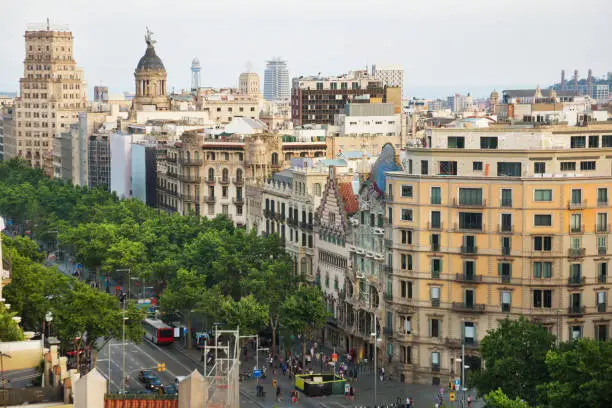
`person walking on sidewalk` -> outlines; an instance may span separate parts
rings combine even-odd
[[[380,382],[382,383],[384,379],[384,367],[381,367],[379,372],[380,378]]]

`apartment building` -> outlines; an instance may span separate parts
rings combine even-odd
[[[12,153],[10,152],[9,156],[15,156],[14,152],[16,151],[15,146],[10,144],[13,140],[11,136],[13,131],[13,106],[0,106],[0,160],[4,160],[5,155],[7,150],[12,151]]]
[[[16,99],[13,112],[14,123],[12,135],[5,135],[5,144],[12,146],[5,151],[7,159],[16,156],[24,157],[32,167],[44,168],[52,174],[52,162],[53,136],[69,130],[70,125],[78,121],[78,112],[86,110],[86,93],[87,89],[82,70],[77,68],[73,55],[73,37],[71,32],[62,27],[46,26],[30,26],[25,33],[25,48],[24,73],[20,81],[20,97]]]
[[[386,324],[386,342],[394,346],[390,367],[410,382],[445,383],[461,369],[456,363],[462,344],[466,347],[466,364],[476,369],[481,365],[477,347],[488,330],[496,328],[499,320],[524,315],[542,324],[563,341],[586,337],[604,340],[609,338],[608,277],[610,222],[609,194],[612,187],[612,125],[583,127],[552,126],[544,127],[494,127],[478,129],[427,129],[425,147],[411,148],[402,153],[403,171],[386,173],[387,214],[391,228],[387,231],[391,253],[386,265],[391,274],[385,295],[392,314]]]
[[[374,64],[372,67],[372,76],[382,81],[386,86],[397,87],[401,89],[403,88],[404,76],[404,70],[403,66],[399,65],[387,65]]]
[[[342,112],[346,104],[355,101],[363,103],[379,103],[384,102],[385,88],[383,81],[370,76],[367,71],[356,71],[336,77],[323,77],[315,76],[294,78],[292,82],[291,96],[292,118],[295,126],[300,126],[308,124],[333,124],[334,116]]]
[[[106,191],[110,191],[111,179],[110,154],[110,133],[95,133],[89,137],[88,148],[88,174],[89,178],[88,182],[89,187],[94,188],[100,188]]]

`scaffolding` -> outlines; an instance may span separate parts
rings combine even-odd
[[[240,341],[239,330],[219,330],[215,328],[214,345],[211,346],[205,345],[204,350],[204,355],[207,356],[209,351],[214,351],[214,360],[213,367],[207,368],[207,358],[205,357],[203,362],[204,376],[208,382],[208,402],[207,407],[212,408],[239,408],[240,404],[239,397],[239,371]]]

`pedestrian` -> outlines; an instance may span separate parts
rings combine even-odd
[[[468,408],[470,408],[472,403],[472,401],[471,396],[468,396],[467,400]]]
[[[291,396],[291,402],[294,404],[296,404],[298,400],[299,396],[298,397],[298,392],[295,390],[293,390]]]
[[[274,390],[275,391],[276,391],[277,385],[277,381],[275,377],[272,381],[272,386]]]
[[[277,385],[276,390],[276,400],[277,402],[281,402],[281,389],[280,385]]]
[[[380,382],[382,383],[384,379],[384,367],[381,367],[380,370]]]
[[[355,394],[356,392],[355,388],[351,385],[349,391],[349,397],[352,402],[354,399]]]

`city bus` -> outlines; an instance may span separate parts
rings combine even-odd
[[[169,326],[160,320],[148,318],[142,322],[145,333],[145,338],[158,345],[172,344],[174,340],[174,330]]]

